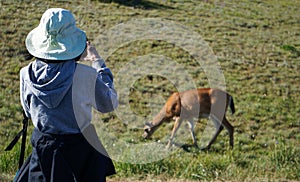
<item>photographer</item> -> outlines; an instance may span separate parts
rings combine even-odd
[[[20,70],[20,93],[21,103],[27,117],[31,119],[34,126],[31,141],[33,147],[31,155],[23,165],[15,178],[15,181],[95,181],[106,181],[106,176],[115,174],[115,169],[112,162],[98,138],[95,129],[91,123],[92,111],[92,107],[103,113],[114,111],[118,104],[117,95],[113,85],[113,76],[109,68],[107,68],[104,61],[99,55],[96,49],[87,40],[85,32],[76,27],[75,20],[71,12],[67,10],[59,8],[50,8],[43,15],[38,26],[29,33],[26,39],[26,47],[28,52],[36,59]],[[92,61],[92,67],[78,63],[79,60]]]

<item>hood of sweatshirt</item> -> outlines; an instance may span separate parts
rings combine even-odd
[[[28,87],[32,94],[36,96],[46,107],[51,108],[56,108],[60,103],[70,88],[72,84],[73,80],[73,75],[75,71],[76,67],[75,61],[71,60],[63,62],[57,63],[47,63],[37,60],[28,65],[28,76],[24,80],[27,87]]]

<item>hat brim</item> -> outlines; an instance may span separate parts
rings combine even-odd
[[[48,60],[68,60],[73,59],[77,57],[82,54],[86,47],[86,36],[85,32],[76,27],[73,30],[70,34],[58,37],[57,38],[57,44],[54,46],[49,44],[51,44],[48,39],[46,34],[42,30],[40,27],[38,27],[34,29],[27,35],[26,42],[25,40],[26,47],[29,53],[38,58],[40,58]]]

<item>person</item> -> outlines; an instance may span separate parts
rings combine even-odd
[[[113,84],[113,76],[110,70],[98,53],[95,47],[90,44],[87,40],[86,33],[77,27],[74,16],[70,11],[60,8],[50,8],[44,12],[38,26],[28,33],[25,43],[28,52],[36,59],[20,70],[20,94],[21,104],[27,117],[30,118],[34,126],[31,138],[32,152],[15,177],[14,181],[28,181],[32,182],[37,181],[98,181],[106,181],[107,176],[115,174],[115,169],[112,161],[98,138],[96,131],[91,122],[92,116],[92,108],[103,113],[111,112],[116,109],[118,102],[117,94]],[[87,61],[91,61],[91,66],[79,63],[80,60]]]

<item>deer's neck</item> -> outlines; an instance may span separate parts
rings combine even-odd
[[[153,127],[157,127],[161,125],[166,119],[169,119],[167,118],[166,117],[166,111],[164,106],[160,111],[154,118],[151,123]]]

